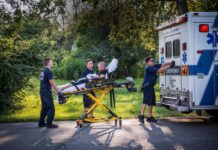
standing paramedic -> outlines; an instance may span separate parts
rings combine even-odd
[[[85,77],[89,74],[95,74],[95,72],[93,70],[93,61],[91,59],[87,59],[86,62],[86,70],[82,73],[81,78],[87,78]],[[94,102],[85,94],[83,96],[83,101],[85,112],[87,112],[90,107],[91,107]],[[94,118],[93,113],[94,112],[91,112],[88,117],[90,118]],[[95,96],[95,94],[92,90],[90,93],[91,94],[94,96]]]
[[[40,117],[38,125],[40,127],[54,128],[58,128],[58,126],[53,124],[52,122],[54,118],[55,113],[55,109],[53,100],[51,88],[54,90],[55,94],[59,93],[55,83],[55,82],[53,79],[53,74],[51,70],[51,69],[53,66],[52,60],[50,59],[44,59],[43,63],[44,67],[40,74],[40,94],[42,106],[41,109]],[[45,125],[45,118],[47,115],[47,121]]]
[[[144,113],[146,105],[148,106],[148,112],[147,121],[150,122],[157,122],[157,120],[153,117],[152,113],[152,109],[156,104],[156,99],[154,86],[156,85],[158,74],[163,73],[168,69],[175,66],[175,61],[169,62],[167,62],[163,64],[155,64],[154,60],[152,57],[148,57],[147,59],[146,57],[146,65],[144,81],[142,85],[143,92],[144,94],[143,103],[141,106],[141,111],[139,117],[139,121],[142,123],[144,123]]]

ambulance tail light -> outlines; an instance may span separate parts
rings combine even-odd
[[[197,50],[197,54],[202,54],[203,52],[203,50]]]
[[[160,54],[164,54],[164,49],[163,46],[160,50]]]
[[[181,66],[180,70],[181,68],[181,72],[180,72],[182,76],[188,76],[189,72],[189,68],[188,65],[183,65],[185,66]]]
[[[199,32],[208,32],[209,30],[209,25],[207,24],[200,24],[199,27]]]
[[[183,23],[188,21],[188,17],[187,16],[183,16],[183,17],[177,19],[176,23]]]
[[[183,43],[182,44],[182,50],[187,50],[187,43],[185,42]]]

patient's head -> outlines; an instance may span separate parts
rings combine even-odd
[[[98,63],[98,69],[99,71],[103,71],[106,70],[106,63],[103,61],[102,61]]]
[[[47,58],[43,60],[43,63],[44,67],[47,67],[51,69],[53,67],[53,63],[51,59],[49,58]]]
[[[86,65],[87,69],[92,70],[93,68],[93,61],[91,59],[87,59],[86,61]]]

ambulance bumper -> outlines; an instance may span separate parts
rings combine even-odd
[[[164,106],[171,110],[174,110],[179,112],[186,113],[190,112],[190,96],[188,91],[173,90],[161,89],[160,92],[160,102],[157,102],[157,106]]]
[[[174,110],[181,113],[187,113],[191,111],[189,107],[187,106],[183,106],[171,104],[164,103],[158,102],[155,104],[160,107],[163,106],[164,106],[172,110]]]

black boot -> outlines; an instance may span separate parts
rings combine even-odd
[[[144,124],[144,115],[139,115],[138,118],[139,118],[139,122],[140,122]]]
[[[157,122],[157,120],[152,116],[147,118],[147,122]]]

